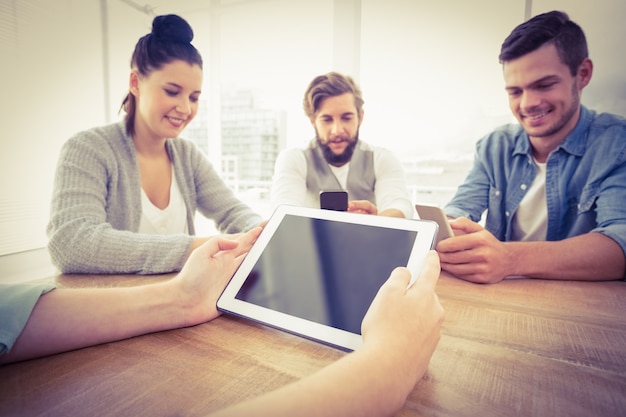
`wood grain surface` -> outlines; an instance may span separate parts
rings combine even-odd
[[[442,274],[437,291],[447,314],[441,340],[425,376],[416,386],[398,416],[552,416],[611,417],[626,416],[626,282],[565,282],[517,279],[490,285],[471,284]],[[346,354],[327,346],[241,319],[222,315],[214,321],[193,327],[157,333],[0,367],[0,416],[203,416],[217,409],[271,390],[310,374]],[[167,279],[171,276],[112,276],[62,275],[55,278],[58,287],[101,287],[142,284]]]

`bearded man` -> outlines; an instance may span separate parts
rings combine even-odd
[[[319,195],[321,191],[344,190],[348,192],[348,211],[353,212],[405,218],[413,218],[414,209],[408,194],[404,171],[398,158],[389,150],[371,145],[359,140],[359,129],[363,120],[363,100],[360,88],[351,77],[334,72],[314,77],[306,90],[303,102],[304,111],[311,123],[316,135],[305,149],[296,148],[283,150],[279,155],[276,162],[271,195],[272,207],[287,204],[316,208],[320,207]]]

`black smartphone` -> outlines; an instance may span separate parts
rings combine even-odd
[[[320,191],[320,208],[323,209],[339,211],[348,211],[348,195],[347,191],[343,190],[330,190],[328,191]]]

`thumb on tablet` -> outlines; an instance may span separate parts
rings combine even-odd
[[[421,271],[415,281],[414,285],[417,285],[417,281],[421,285],[425,285],[429,287],[434,289],[438,280],[441,271],[439,255],[435,250],[430,250],[427,254]]]

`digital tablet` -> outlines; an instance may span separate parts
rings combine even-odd
[[[242,317],[345,350],[354,350],[362,344],[361,322],[379,288],[387,279],[394,268],[400,266],[408,267],[414,279],[419,273],[426,255],[433,246],[437,230],[436,222],[414,220],[290,206],[280,206],[274,212],[260,235],[218,300],[217,306],[220,311]]]

